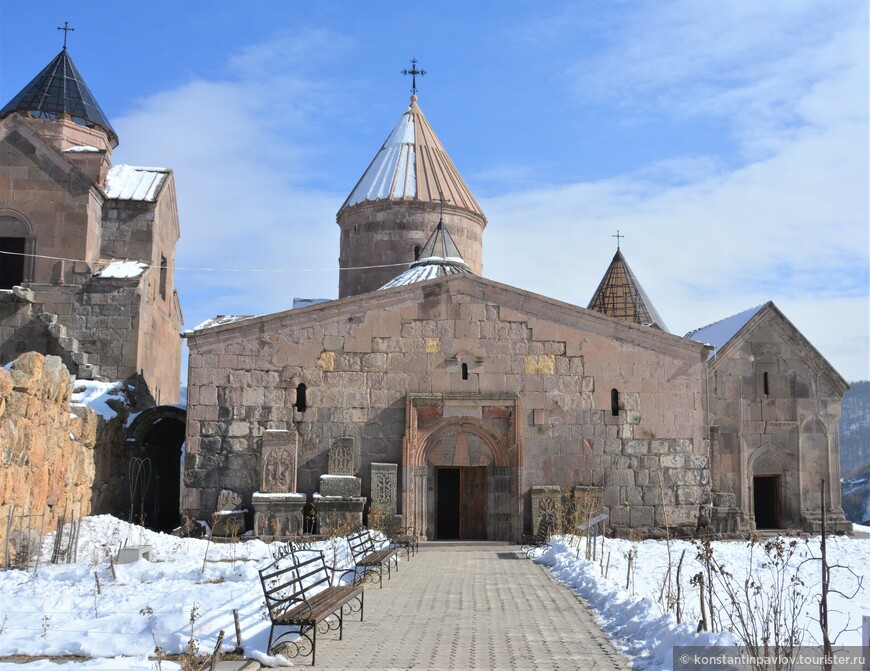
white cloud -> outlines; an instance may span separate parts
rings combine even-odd
[[[868,378],[868,220],[867,15],[865,3],[840,5],[840,14],[830,13],[827,4],[717,3],[712,18],[713,3],[649,3],[610,36],[611,44],[573,69],[582,104],[617,100],[629,107],[649,106],[664,114],[726,119],[741,144],[742,158],[736,165],[717,156],[678,156],[608,180],[516,191],[482,202],[491,224],[487,231],[485,269],[493,278],[582,305],[590,299],[614,250],[611,234],[621,230],[626,257],[671,330],[679,334],[773,298],[844,375]]]
[[[725,121],[738,142],[738,155],[679,153],[610,179],[566,184],[522,163],[523,158],[483,168],[476,177],[501,196],[480,200],[488,218],[484,273],[491,278],[581,305],[587,304],[615,249],[611,235],[621,230],[627,259],[670,328],[679,334],[772,298],[847,378],[867,377],[868,168],[866,4],[840,4],[837,14],[821,3],[684,3],[637,4],[623,26],[564,13],[568,20],[528,27],[528,35],[548,30],[554,44],[569,44],[579,24],[605,38],[605,46],[573,69],[579,105],[622,103],[623,113]],[[167,165],[175,169],[182,229],[176,264],[228,268],[336,268],[339,250],[335,212],[353,184],[334,184],[324,153],[338,155],[330,124],[345,123],[347,84],[341,101],[329,73],[333,63],[353,56],[353,42],[322,30],[282,35],[232,57],[222,81],[195,80],[142,101],[114,124],[124,142],[115,158],[141,164]],[[273,312],[289,307],[294,296],[329,297],[337,293],[337,271],[251,274],[179,271],[177,277],[188,327],[216,314]],[[385,136],[395,118],[381,120]],[[497,114],[499,99],[492,93],[490,103]]]

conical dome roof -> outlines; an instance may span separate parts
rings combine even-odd
[[[342,206],[340,211],[363,202],[387,199],[400,201],[439,202],[442,197],[453,207],[463,208],[476,214],[486,221],[485,216],[418,105],[416,95],[412,95],[410,105]]]
[[[38,115],[63,114],[101,128],[107,133],[114,144],[118,143],[117,135],[70,57],[65,47],[51,62],[0,111],[0,119],[14,112],[28,112]]]
[[[602,280],[587,308],[615,318],[667,331],[667,328],[627,263],[621,252],[618,248]]]
[[[456,274],[473,273],[462,257],[452,237],[440,220],[431,236],[421,250],[418,259],[405,271],[382,286],[379,290],[392,288],[439,277],[443,277]]]

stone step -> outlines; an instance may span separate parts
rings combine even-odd
[[[89,380],[97,378],[99,374],[99,368],[92,364],[87,363],[78,366],[76,375],[77,379],[82,379]]]
[[[54,337],[58,339],[66,337],[66,327],[62,324],[55,321],[55,322],[49,324],[47,329],[50,334]]]

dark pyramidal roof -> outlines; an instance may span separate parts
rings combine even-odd
[[[606,273],[589,304],[588,309],[597,311],[606,315],[627,321],[667,331],[667,328],[625,260],[620,250],[618,249]]]
[[[29,112],[38,116],[49,116],[59,114],[68,115],[74,119],[83,121],[87,124],[101,127],[116,145],[118,141],[116,133],[69,56],[65,47],[51,62],[0,111],[0,118],[4,118],[14,112]]]

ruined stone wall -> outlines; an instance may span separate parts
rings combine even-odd
[[[615,527],[646,529],[668,525],[695,525],[699,505],[709,497],[709,462],[704,403],[705,357],[702,346],[477,278],[453,278],[256,319],[191,337],[187,459],[185,466],[186,506],[207,517],[222,487],[240,492],[247,504],[259,485],[257,476],[262,435],[268,429],[297,429],[299,437],[299,491],[314,493],[320,475],[327,472],[329,447],[340,438],[350,438],[358,451],[357,473],[363,480],[363,494],[370,494],[369,471],[372,462],[401,464],[406,433],[406,400],[409,394],[462,395],[468,416],[482,416],[474,400],[497,394],[518,395],[520,439],[523,501],[532,485],[600,485]],[[307,408],[303,414],[294,409],[299,384],[306,385]],[[612,390],[619,392],[615,416],[611,411]]]
[[[45,531],[52,530],[59,515],[85,514],[91,513],[91,497],[94,478],[94,450],[98,420],[91,409],[70,406],[73,381],[60,358],[29,352],[16,359],[9,371],[0,369],[0,444],[2,452],[0,475],[0,536],[5,536],[7,516],[11,507],[18,513],[45,514]]]

